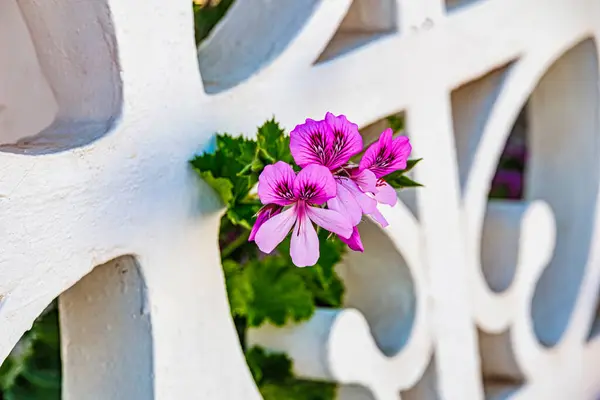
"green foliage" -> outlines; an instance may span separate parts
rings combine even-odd
[[[281,326],[290,321],[301,321],[310,317],[314,311],[313,295],[304,284],[302,277],[291,268],[288,258],[276,255],[257,259],[251,259],[244,266],[232,260],[225,260],[226,265],[225,271],[233,315],[246,317],[248,326],[252,327],[259,326],[265,322],[269,322]]]
[[[30,331],[25,334],[0,368],[0,388],[2,392],[0,398],[7,400],[60,400],[61,394],[61,379],[60,344],[56,303],[53,303],[45,313],[40,316]]]
[[[195,156],[190,162],[194,169],[217,194],[226,208],[221,224],[219,239],[223,267],[231,310],[242,345],[248,328],[270,323],[278,326],[310,319],[317,306],[339,307],[342,303],[344,287],[334,268],[346,250],[346,246],[336,237],[329,238],[326,231],[319,231],[321,256],[317,264],[310,268],[298,268],[293,265],[289,253],[290,241],[289,237],[270,256],[260,253],[255,244],[248,242],[249,233],[261,204],[253,191],[265,166],[281,160],[293,164],[289,146],[289,138],[275,120],[271,119],[257,129],[255,140],[223,134],[216,135],[216,151]],[[335,388],[333,384],[298,380],[293,377],[291,360],[281,354],[267,354],[264,350],[255,347],[246,351],[247,360],[263,396],[266,400],[326,400],[334,398]]]
[[[198,44],[207,37],[215,26],[223,17],[234,2],[234,0],[224,0],[218,1],[212,0],[214,1],[194,2],[193,5],[195,29],[195,39]]]
[[[405,174],[407,173],[415,167],[423,159],[413,159],[407,161],[407,167],[403,170],[396,171],[384,177],[384,178],[388,184],[397,189],[405,188],[418,187],[422,187],[423,185],[409,178]]]
[[[386,119],[390,128],[395,132],[399,132],[405,129],[405,120],[403,115],[401,114],[395,114],[387,117]]]
[[[294,378],[292,370],[292,362],[285,354],[275,353],[267,353],[264,349],[257,347],[253,347],[246,352],[246,359],[253,376],[262,395],[265,400],[327,400],[335,398],[336,392],[336,387],[330,384],[321,382],[313,381],[299,380]]]

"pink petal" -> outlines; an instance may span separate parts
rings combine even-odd
[[[355,170],[352,175],[352,178],[363,192],[369,192],[373,193],[377,192],[376,183],[377,183],[377,179],[374,173],[368,169],[366,169],[359,172]]]
[[[319,258],[319,241],[318,236],[307,214],[299,217],[292,235],[291,242],[290,253],[293,263],[298,267],[312,266],[315,265]]]
[[[263,204],[269,204],[273,203],[283,206],[291,204],[294,200],[293,189],[293,183],[296,175],[291,166],[285,162],[280,161],[271,165],[267,165],[259,176],[258,191],[259,198]]]
[[[297,213],[296,206],[294,206],[271,218],[260,227],[256,233],[255,238],[255,242],[261,251],[268,254],[272,252],[285,238],[293,226],[297,219]]]
[[[369,216],[383,227],[387,227],[389,224],[387,221],[378,209],[376,209],[373,213],[369,214]]]
[[[392,150],[394,161],[394,163],[388,167],[393,171],[405,169],[407,165],[407,161],[412,149],[409,138],[405,136],[399,136],[393,140],[392,146]]]
[[[299,166],[304,167],[311,164],[325,165],[327,162],[329,150],[333,141],[333,134],[330,126],[323,121],[315,121],[311,119],[306,119],[305,123],[296,126],[290,133],[290,150],[295,161]]]
[[[370,146],[365,153],[359,164],[359,168],[361,171],[368,169],[372,171],[378,179],[392,172],[406,168],[406,163],[412,149],[408,137],[402,136],[392,140],[392,130],[388,128],[381,135],[378,142]]]
[[[254,241],[256,234],[258,230],[267,220],[281,212],[283,208],[274,204],[270,204],[262,208],[258,213],[257,218],[253,226],[249,236],[248,241]]]
[[[383,183],[378,183],[377,189],[379,189],[375,195],[375,199],[380,203],[386,204],[391,206],[395,206],[398,200],[397,195],[395,189],[384,181],[380,181]]]
[[[352,234],[349,239],[348,237],[347,239],[340,236],[338,236],[342,242],[343,242],[348,245],[349,248],[355,251],[364,252],[364,247],[362,243],[360,235],[356,226],[355,228],[354,226]]]
[[[373,198],[370,197],[359,188],[354,181],[348,179],[347,181],[342,181],[344,186],[349,190],[351,194],[355,199],[364,214],[369,214],[375,210],[377,205],[377,201]]]
[[[362,171],[366,169],[370,169],[375,166],[377,162],[377,158],[380,153],[385,152],[387,143],[388,131],[390,136],[393,130],[389,129],[383,132],[380,136],[379,140],[369,146],[363,155],[359,163],[359,170]],[[390,143],[391,141],[391,135],[390,137]]]
[[[305,167],[299,172],[294,182],[294,195],[299,199],[318,205],[322,204],[336,195],[336,184],[332,174],[326,167],[319,165],[313,164]]]
[[[339,178],[337,185],[337,194],[335,198],[328,200],[327,204],[330,210],[334,210],[347,217],[352,225],[357,225],[360,223],[363,213],[361,208],[354,195],[340,182],[343,180],[350,180],[346,178]]]
[[[343,237],[347,238],[351,236],[353,226],[346,216],[334,210],[315,207],[307,207],[306,211],[309,218],[319,226],[329,231],[337,234]]]
[[[335,170],[348,162],[351,157],[363,150],[363,141],[356,124],[350,122],[344,115],[335,116],[329,112],[325,115],[325,121],[329,126],[333,135],[333,139],[328,161],[326,166],[331,170]]]

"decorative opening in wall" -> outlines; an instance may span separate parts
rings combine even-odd
[[[438,380],[437,376],[435,355],[433,355],[426,370],[416,384],[409,389],[401,392],[401,396],[402,400],[420,400],[424,399],[439,400],[440,398],[438,387]]]
[[[234,2],[226,14],[215,15],[215,19],[224,18],[198,47],[198,59],[205,91],[210,94],[215,94],[231,88],[246,80],[277,59],[296,37],[316,10],[319,2],[315,0],[303,0],[291,2],[250,0]]]
[[[358,309],[363,313],[369,324],[374,338],[382,353],[388,356],[392,356],[398,353],[405,345],[409,339],[413,330],[417,308],[417,299],[414,282],[409,266],[382,229],[377,225],[369,221],[365,221],[358,227],[365,249],[365,253],[355,252],[348,253],[342,263],[338,265],[337,270],[346,287],[344,306]]]
[[[86,398],[91,393],[103,393],[107,398],[122,399],[150,399],[154,398],[152,377],[153,369],[151,324],[144,282],[135,259],[130,256],[124,256],[97,267],[61,295],[58,301],[53,301],[34,323],[30,331],[26,332],[0,368],[0,398],[60,400],[63,388],[74,398]],[[118,388],[119,393],[109,393]]]
[[[525,378],[516,361],[512,344],[510,331],[506,331],[500,334],[491,334],[480,330],[478,331],[479,343],[479,351],[481,358],[481,363],[485,395],[487,399],[505,399],[509,398],[522,387],[525,382]]]
[[[445,0],[446,8],[447,12],[451,12],[463,9],[463,8],[467,8],[471,5],[483,0]]]
[[[40,154],[56,152],[85,145],[97,140],[110,130],[114,120],[120,116],[122,102],[121,84],[117,48],[107,1],[84,2],[76,0],[65,0],[50,2],[40,2],[32,0],[6,0],[0,6],[0,151],[25,154]]]
[[[526,113],[522,111],[514,124],[501,155],[489,191],[490,200],[487,204],[483,227],[481,249],[481,268],[488,286],[493,292],[498,293],[506,291],[512,283],[517,270],[522,232],[524,222],[530,222],[531,218],[536,218],[536,211],[527,203],[523,202],[524,178],[526,171],[526,156],[527,152],[526,139]]]
[[[217,24],[224,16],[235,0],[194,0],[193,4],[195,32],[195,39],[197,44],[199,44],[207,38]]]
[[[105,393],[106,398],[123,399],[154,399],[154,393],[152,376],[154,370],[153,355],[153,339],[150,312],[144,280],[136,260],[131,256],[123,256],[97,267],[75,285],[60,296],[60,318],[62,331],[64,384],[73,398],[85,398],[90,393]],[[98,369],[99,365],[110,365],[111,368]],[[118,389],[118,393],[111,393],[111,388]]]
[[[589,342],[594,341],[600,334],[600,300],[596,301],[595,309],[593,315],[593,319],[588,333],[587,340]],[[600,299],[600,293],[598,293],[598,299]]]
[[[24,334],[0,367],[0,398],[9,399],[38,399],[59,400],[61,396],[61,375],[60,348],[60,338],[57,301],[53,301],[41,314],[34,323],[32,328]]]
[[[378,400],[374,396],[370,390],[360,385],[341,385],[338,389],[337,396],[338,399],[346,399],[369,400]]]
[[[526,171],[527,155],[527,119],[526,108],[524,107],[517,119],[506,142],[490,187],[489,198],[494,199],[505,199],[518,200],[523,199],[524,187],[524,175]]]
[[[453,126],[457,154],[460,184],[463,192],[471,171],[478,167],[475,163],[485,129],[496,102],[511,72],[514,62],[510,62],[497,68],[489,73],[454,90],[451,94],[453,117]]]
[[[396,0],[354,0],[336,32],[327,46],[316,61],[318,63],[327,61],[351,51],[389,34],[399,31],[398,10],[398,6]]]
[[[578,296],[593,297],[596,293],[584,294],[580,293],[582,277],[589,266],[591,249],[598,245],[592,242],[597,233],[597,200],[600,177],[600,152],[598,144],[600,98],[598,91],[598,64],[596,43],[591,39],[587,39],[564,53],[546,72],[531,95],[528,107],[529,158],[524,197],[529,200],[544,200],[549,204],[556,219],[556,244],[553,256],[548,266],[543,272],[536,287],[532,303],[533,326],[539,341],[547,347],[557,344],[567,329],[581,329],[584,320],[571,318]]]

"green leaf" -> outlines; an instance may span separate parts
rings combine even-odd
[[[223,178],[214,178],[212,171],[198,171],[199,176],[215,191],[220,198],[224,205],[228,205],[234,199],[233,190],[233,185],[229,179]]]
[[[292,368],[292,361],[286,354],[280,353],[268,353],[263,347],[255,346],[246,351],[246,361],[255,380],[259,386],[265,383],[265,381],[284,381],[293,377]]]
[[[310,318],[314,312],[315,306],[312,293],[307,288],[298,269],[289,262],[288,257],[273,255],[257,260],[251,260],[245,267],[244,273],[252,288],[252,298],[247,307],[248,326],[258,326],[267,321],[279,326],[283,325],[289,322],[297,322]]]
[[[423,185],[417,182],[416,182],[404,175],[399,175],[391,176],[395,173],[389,175],[385,178],[386,182],[396,189],[414,187],[423,187]]]
[[[254,217],[261,207],[261,204],[257,202],[249,204],[243,204],[237,203],[234,207],[227,210],[226,216],[230,220],[232,224],[241,226],[247,229],[247,230],[251,230],[254,222]]]
[[[56,303],[52,303],[50,307],[35,321],[30,331],[26,333],[4,363],[0,369],[0,386],[4,399],[23,400],[60,400],[61,393],[61,378],[60,341]]]
[[[290,164],[293,163],[293,158],[290,151],[289,144],[289,137],[274,119],[271,119],[258,128],[257,137],[257,141],[260,155],[268,163],[274,163],[278,161],[283,161]]]
[[[420,159],[413,159],[407,160],[407,167],[399,172],[402,174],[405,174],[413,169],[417,164],[423,160],[423,158],[418,158]]]
[[[293,364],[291,359],[285,354],[268,352],[260,347],[253,347],[246,352],[246,359],[258,387],[264,400],[334,400],[336,393],[336,385],[329,383],[295,379],[292,370]]]
[[[405,127],[405,119],[403,115],[401,114],[394,114],[396,115],[391,115],[386,118],[390,128],[395,132],[397,132],[402,131]]]
[[[241,265],[233,260],[228,259],[223,261],[223,267],[226,280],[226,285],[231,312],[233,316],[243,316],[247,315],[248,305],[252,299],[252,287],[243,270]]]
[[[20,340],[13,351],[4,362],[0,368],[0,389],[7,390],[14,386],[16,381],[26,368],[28,360],[33,356],[33,345],[36,338],[30,333],[28,333]]]
[[[320,252],[320,258],[314,267],[300,269],[306,284],[314,296],[318,306],[338,308],[342,305],[344,290],[344,285],[335,270],[335,266],[339,263],[346,252],[348,248],[337,236],[329,237],[329,232],[322,230],[319,231]]]
[[[291,380],[283,383],[277,382],[268,382],[258,387],[264,400],[332,400],[336,398],[337,388],[335,384],[323,382],[303,380]]]
[[[193,5],[195,28],[195,33],[196,43],[198,44],[204,40],[225,14],[234,1],[235,0],[221,0],[216,6],[210,5],[203,6],[196,4]]]
[[[242,137],[233,137],[226,134],[216,136],[216,151],[212,153],[205,153],[195,156],[190,162],[195,171],[216,191],[228,208],[237,209],[237,203],[245,200],[249,193],[258,181],[258,175],[252,171],[257,167],[256,155],[257,149],[256,142]],[[243,224],[244,219],[230,213],[233,224]],[[247,228],[249,223],[244,224]]]

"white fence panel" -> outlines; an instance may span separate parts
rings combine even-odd
[[[133,0],[4,0],[0,8],[0,307],[0,360],[4,358],[50,301],[60,293],[65,399],[260,399],[238,344],[228,309],[216,238],[220,216],[216,197],[189,173],[187,159],[207,146],[214,131],[249,132],[273,114],[289,129],[307,117],[317,118],[326,112],[343,113],[363,127],[395,112],[405,112],[415,156],[424,158],[414,176],[427,187],[401,196],[402,202],[385,214],[392,226],[383,231],[367,224],[363,231],[366,253],[350,255],[339,268],[348,288],[345,310],[321,310],[306,324],[284,329],[262,328],[250,333],[250,340],[292,354],[298,374],[343,383],[340,398],[410,399],[593,399],[600,391],[600,342],[594,337],[600,275],[597,203],[600,178],[598,48],[600,2],[592,0],[326,0],[238,1],[198,52],[194,49],[190,0],[146,0],[143,5]],[[523,201],[487,201],[490,184],[507,136],[526,103],[530,152]]]

